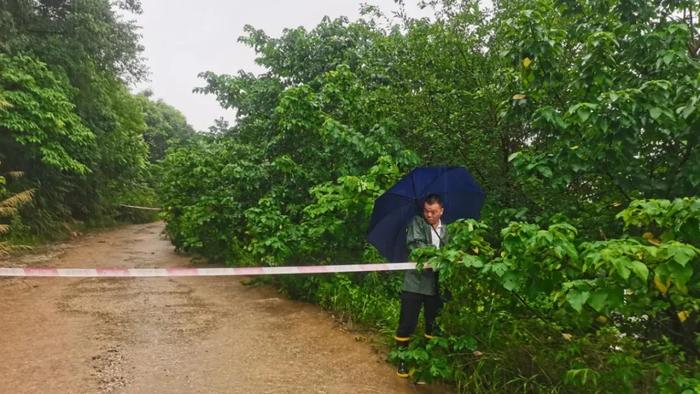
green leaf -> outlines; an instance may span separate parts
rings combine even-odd
[[[523,153],[519,151],[513,153],[508,156],[507,161],[510,162],[515,159]]]
[[[590,292],[586,291],[583,291],[575,289],[567,293],[567,298],[566,296],[567,301],[577,312],[581,312],[584,305],[590,296]]]
[[[480,268],[484,266],[482,259],[478,257],[473,255],[465,254],[462,259],[462,264],[464,264],[464,266],[469,267]]]
[[[553,174],[552,170],[548,167],[544,166],[538,166],[537,169],[540,174],[545,178],[551,178]]]
[[[667,266],[672,282],[679,286],[683,286],[689,281],[693,274],[693,268],[689,265],[683,266],[679,264],[673,263],[668,263]]]
[[[662,113],[663,112],[662,109],[661,109],[657,107],[651,107],[653,108],[649,109],[649,113],[652,118],[656,120]]]
[[[520,280],[519,276],[515,273],[511,271],[505,273],[502,277],[502,282],[503,286],[506,290],[513,291],[518,290],[520,286]]]
[[[628,265],[632,272],[643,281],[647,281],[649,273],[648,267],[643,263],[639,261],[631,261]]]
[[[581,123],[585,123],[589,118],[591,114],[588,109],[584,108],[586,107],[581,107],[577,112],[577,114],[579,118]]]
[[[631,272],[626,263],[626,258],[614,258],[611,262],[618,274],[622,279],[627,280],[629,277]]]
[[[594,292],[587,301],[592,308],[598,312],[602,312],[605,308],[608,298],[608,294],[606,290],[599,289]]]
[[[669,248],[669,252],[670,252],[674,260],[675,261],[682,266],[685,266],[688,262],[694,258],[696,254],[694,250],[690,247],[683,245],[674,245]]]

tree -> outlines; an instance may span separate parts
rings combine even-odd
[[[52,233],[60,229],[59,223],[70,218],[99,222],[112,216],[117,202],[144,190],[142,186],[148,170],[148,148],[143,139],[146,127],[138,100],[129,93],[125,83],[142,79],[146,71],[140,54],[143,50],[134,21],[126,21],[116,13],[115,6],[130,12],[140,12],[140,3],[136,1],[79,0],[50,2],[26,0],[0,1],[0,37],[4,95],[14,108],[0,111],[0,127],[13,134],[3,133],[0,152],[9,168],[24,169],[26,174],[22,181],[27,187],[37,187],[32,209],[22,212],[34,232]]]
[[[149,147],[149,160],[153,163],[157,162],[163,159],[166,151],[170,146],[181,144],[191,138],[195,132],[193,128],[188,124],[183,114],[173,107],[161,100],[152,101],[146,91],[137,96],[147,128],[144,134],[144,138]]]
[[[9,194],[8,193],[5,187],[6,183],[6,177],[0,175],[0,220],[5,220],[14,218],[17,216],[19,207],[32,199],[33,190],[25,190],[19,193]],[[16,246],[6,241],[0,241],[0,256],[6,255],[20,247]],[[0,239],[11,231],[11,227],[10,224],[2,223],[0,221]],[[18,171],[13,171],[6,174],[10,177],[15,179],[20,177],[24,174]]]
[[[32,58],[24,56],[10,57],[0,54],[0,94],[4,104],[0,108],[0,124],[2,143],[0,153],[5,160],[22,165],[15,167],[21,170],[28,170],[32,160],[37,160],[58,170],[82,174],[89,172],[84,160],[85,151],[94,148],[94,134],[86,128],[75,111],[75,107],[72,103],[66,78],[56,77],[44,64]]]

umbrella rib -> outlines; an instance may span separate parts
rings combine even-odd
[[[381,226],[379,225],[388,219],[390,219],[390,215],[386,215],[376,223],[375,224],[373,227],[373,230]],[[404,207],[400,206],[399,207],[392,210],[392,212],[397,211],[395,210],[401,209]]]
[[[414,198],[408,197],[407,196],[395,193],[389,193],[391,194],[407,200],[411,200],[412,203],[416,200]],[[398,204],[390,208],[387,209],[389,209],[389,213],[395,212],[395,211],[403,208],[405,206]],[[380,223],[386,219],[389,215],[388,214],[383,216],[382,219],[373,226],[371,227],[375,228],[378,227],[379,223]]]

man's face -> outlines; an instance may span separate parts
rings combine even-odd
[[[444,211],[444,209],[437,203],[430,204],[425,201],[423,209],[423,215],[425,219],[429,224],[434,226],[437,225]]]

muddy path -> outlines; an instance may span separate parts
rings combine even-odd
[[[392,366],[358,334],[347,332],[325,312],[316,306],[284,299],[273,288],[241,285],[241,278],[229,277],[197,278],[0,278],[0,391],[16,393],[35,392],[81,393],[85,392],[252,393],[407,393],[444,391],[434,386],[417,386],[396,377]],[[162,234],[163,223],[150,223],[83,235],[75,241],[51,247],[45,251],[0,262],[0,266],[34,266],[64,268],[113,267],[191,267],[190,258],[175,254],[172,246]]]

